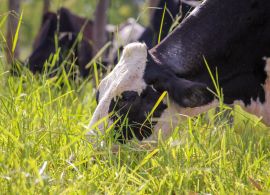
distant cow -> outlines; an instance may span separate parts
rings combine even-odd
[[[126,46],[119,62],[112,72],[104,78],[100,84],[97,96],[98,104],[88,128],[94,128],[96,122],[110,113],[115,113],[109,116],[109,124],[115,123],[115,128],[121,135],[119,139],[131,139],[134,135],[140,140],[148,137],[157,138],[158,129],[162,129],[163,135],[169,135],[171,130],[170,123],[175,124],[180,115],[194,116],[218,105],[218,101],[211,91],[216,91],[204,61],[204,57],[208,63],[210,69],[215,76],[218,71],[218,81],[224,95],[224,103],[231,105],[237,104],[242,106],[247,111],[261,117],[265,124],[270,125],[270,63],[266,63],[263,57],[270,56],[270,0],[265,0],[206,0],[197,8],[166,38],[158,45],[152,49],[147,51],[145,44],[135,43]],[[161,102],[154,112],[151,118],[146,117],[164,91],[168,92],[171,104],[165,101]],[[128,119],[129,126],[122,124],[124,117]],[[99,123],[99,129],[104,132],[104,125]]]
[[[148,48],[151,48],[157,44],[159,37],[161,33],[160,40],[162,40],[168,35],[173,24],[179,15],[179,23],[189,14],[194,7],[198,6],[201,2],[194,0],[159,0],[157,5],[154,9],[148,26],[144,27],[135,21],[137,20],[130,18],[118,28],[120,29],[115,33],[115,38],[113,41],[113,45],[110,50],[108,58],[111,64],[117,63],[118,52],[119,48],[121,51],[126,44],[137,41],[142,42],[146,44]],[[165,3],[166,5],[166,11],[165,8]]]
[[[89,70],[85,68],[88,62],[92,59],[93,55],[93,49],[91,43],[93,36],[92,34],[93,22],[84,18],[75,15],[65,8],[60,8],[57,13],[47,12],[43,17],[43,18],[40,30],[34,43],[34,50],[29,58],[29,67],[32,72],[42,72],[44,69],[44,63],[48,60],[50,55],[56,53],[56,39],[58,42],[58,48],[60,48],[59,60],[56,65],[60,65],[67,55],[70,49],[74,48],[74,56],[76,59],[75,63],[79,65],[80,75],[83,76],[88,76]],[[82,40],[78,41],[78,35],[82,29]]]
[[[193,9],[193,8],[197,6],[201,3],[200,2],[196,0],[160,0],[159,3],[153,12],[152,17],[151,17],[149,26],[147,27],[138,40],[139,42],[143,42],[148,46],[146,47],[151,48],[154,46],[158,43],[159,33],[160,35],[161,40],[162,40],[167,36],[170,31],[171,27],[179,14],[180,20],[177,22],[181,23]],[[166,4],[166,8],[165,13],[164,10]]]

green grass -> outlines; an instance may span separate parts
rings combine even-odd
[[[243,194],[250,193],[265,194],[270,193],[270,131],[261,124],[242,116],[240,109],[235,110],[236,125],[232,128],[226,119],[216,120],[215,114],[203,115],[188,119],[177,128],[169,140],[164,141],[160,139],[157,146],[151,145],[141,146],[135,141],[120,146],[117,154],[112,151],[111,139],[108,139],[106,147],[97,149],[85,138],[86,127],[96,106],[91,82],[68,82],[62,74],[62,84],[53,79],[47,79],[42,76],[34,76],[28,71],[23,69],[22,76],[15,77],[1,68],[0,73],[0,175],[0,188],[4,194],[33,194],[42,193],[61,194],[80,193],[137,194],[166,194],[170,193],[181,194],[203,193],[220,194]]]
[[[216,121],[205,116],[201,116],[189,119],[176,129],[170,139],[166,141],[159,140],[158,146],[140,146],[135,142],[131,142],[125,145],[121,145],[117,153],[113,153],[110,144],[97,150],[85,138],[86,127],[96,106],[92,88],[90,83],[81,85],[70,83],[69,88],[65,84],[60,87],[56,85],[54,80],[47,80],[40,76],[34,76],[25,69],[23,76],[14,77],[1,70],[0,107],[0,185],[1,193],[8,194],[32,194],[43,193],[60,194],[81,193],[136,194],[164,194],[173,193],[177,194],[204,193],[221,194],[270,193],[270,138],[269,129],[262,128],[260,124],[254,127],[252,122],[244,125],[244,119],[239,119],[242,125],[231,127],[226,120]]]
[[[270,194],[270,131],[255,118],[248,115],[238,108],[231,112],[235,118],[235,124],[231,126],[227,118],[220,117],[224,110],[216,114],[213,110],[206,114],[183,121],[168,140],[159,139],[156,145],[145,144],[141,146],[136,140],[120,146],[116,152],[113,148],[113,139],[111,135],[112,130],[108,130],[106,137],[106,146],[97,148],[85,137],[86,127],[90,120],[96,106],[95,95],[91,81],[71,81],[67,79],[67,75],[64,71],[58,79],[39,75],[33,75],[26,69],[22,69],[20,76],[12,76],[2,56],[0,62],[0,194],[134,194]]]

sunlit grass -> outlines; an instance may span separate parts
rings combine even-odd
[[[104,148],[94,149],[91,144],[85,138],[86,127],[96,106],[91,84],[87,83],[80,87],[71,84],[70,87],[56,85],[52,79],[45,79],[40,76],[34,76],[25,69],[21,77],[15,77],[1,71],[0,108],[0,187],[3,193],[33,193],[71,193],[94,192],[114,194],[123,193],[148,193],[161,194],[174,193],[178,194],[195,192],[200,193],[225,194],[232,193],[257,193],[261,192],[269,193],[270,182],[269,178],[270,154],[270,133],[259,124],[256,128],[251,123],[237,127],[231,127],[226,119],[214,122],[213,118],[202,116],[190,118],[175,130],[172,137],[166,141],[159,141],[158,146],[140,146],[135,142],[131,142],[125,145],[121,145],[117,153],[113,153],[110,143]]]
[[[103,148],[95,149],[85,136],[86,128],[96,105],[91,82],[83,82],[79,83],[62,79],[62,83],[56,82],[55,78],[50,78],[39,75],[33,75],[24,67],[21,76],[15,77],[1,68],[0,77],[1,86],[0,92],[0,187],[3,193],[32,193],[90,193],[94,192],[114,194],[123,193],[140,194],[195,193],[227,194],[232,193],[269,193],[270,181],[270,137],[269,130],[260,123],[254,123],[254,118],[248,122],[245,113],[243,117],[239,110],[235,112],[237,125],[231,126],[226,118],[217,120],[215,114],[211,114],[188,119],[175,129],[172,137],[165,141],[159,140],[157,145],[140,146],[135,140],[120,146],[117,153],[113,153],[111,141]]]
[[[238,108],[232,112],[235,118],[235,125],[231,125],[227,118],[218,117],[222,113],[216,113],[212,110],[207,114],[192,118],[188,118],[179,125],[168,140],[159,139],[157,145],[141,145],[136,141],[131,141],[123,145],[119,145],[118,152],[112,151],[114,137],[111,136],[113,129],[107,131],[105,147],[93,148],[93,143],[86,139],[87,126],[96,106],[94,91],[91,80],[81,81],[72,81],[64,70],[55,77],[47,76],[50,72],[46,70],[44,75],[34,75],[25,68],[21,68],[19,76],[13,76],[8,69],[2,56],[0,62],[0,184],[1,194],[94,194],[189,194],[270,194],[270,131],[254,118],[249,117]],[[56,54],[52,58],[51,65]],[[100,82],[96,77],[96,83]]]

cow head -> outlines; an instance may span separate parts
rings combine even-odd
[[[140,117],[137,118],[145,118],[138,115],[142,115],[146,112],[149,112],[151,106],[144,107],[146,108],[141,107],[141,104],[147,104],[147,99],[149,103],[149,97],[143,96],[147,90],[155,93],[152,89],[148,87],[143,78],[144,73],[146,65],[147,57],[147,48],[145,44],[135,43],[131,43],[125,47],[119,62],[110,74],[105,77],[101,82],[99,86],[99,90],[97,96],[97,100],[98,104],[91,121],[89,126],[91,127],[99,120],[106,116],[114,110],[118,110],[122,115],[125,111],[125,115],[129,109],[129,115],[133,114],[133,113]],[[98,127],[103,131],[103,124]],[[109,120],[112,121],[115,119],[116,115]],[[134,108],[137,111],[133,112]]]
[[[141,43],[131,43],[125,47],[121,59],[112,72],[103,79],[99,86],[99,90],[97,96],[97,100],[98,104],[91,121],[89,125],[90,128],[94,126],[98,121],[112,113],[110,117],[110,123],[115,122],[115,130],[119,133],[117,138],[121,140],[130,139],[135,136],[137,139],[141,140],[151,135],[156,125],[159,120],[153,120],[156,118],[161,119],[162,115],[168,111],[166,103],[162,102],[156,107],[150,120],[148,116],[163,92],[168,91],[170,97],[178,102],[178,106],[183,107],[193,107],[205,104],[210,101],[211,97],[204,95],[208,92],[205,85],[183,79],[178,78],[168,69],[163,68],[163,67],[155,62],[148,53],[146,45]],[[99,127],[100,131],[104,129],[103,123]],[[125,125],[124,120],[126,119],[129,125]]]
[[[93,55],[92,46],[90,42],[92,39],[92,34],[93,22],[85,18],[80,17],[72,13],[68,10],[64,8],[60,8],[57,13],[49,12],[45,13],[43,17],[41,27],[37,36],[35,40],[32,53],[29,57],[28,62],[30,70],[34,73],[43,71],[45,62],[49,59],[50,55],[56,53],[57,49],[60,48],[59,58],[58,61],[58,66],[62,63],[71,49],[74,53],[76,61],[76,64],[78,64],[81,76],[85,77],[89,75],[89,70],[85,67],[91,59]],[[81,31],[82,35],[82,41],[79,41],[78,36]],[[56,36],[58,43],[56,48]]]

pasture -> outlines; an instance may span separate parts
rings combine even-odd
[[[157,143],[147,143],[141,144],[135,140],[118,146],[117,151],[114,147],[116,142],[112,134],[113,128],[108,127],[104,136],[99,138],[107,141],[104,147],[96,147],[96,144],[86,139],[87,126],[96,107],[95,90],[91,79],[73,81],[68,79],[68,72],[63,71],[59,77],[49,78],[45,75],[34,75],[26,68],[21,68],[19,76],[13,74],[6,63],[4,56],[4,50],[5,36],[1,34],[0,42],[1,46],[0,57],[0,184],[1,194],[193,194],[270,194],[270,129],[264,126],[259,119],[247,114],[239,108],[232,109],[221,104],[219,112],[212,110],[207,113],[192,118],[188,117],[174,130],[173,134],[168,140],[164,140],[160,137]],[[229,117],[224,117],[224,113],[233,115],[234,123],[232,124]],[[5,23],[4,16],[0,14],[0,25]],[[28,50],[29,46],[25,41],[21,48]],[[27,13],[26,7],[23,12]]]

